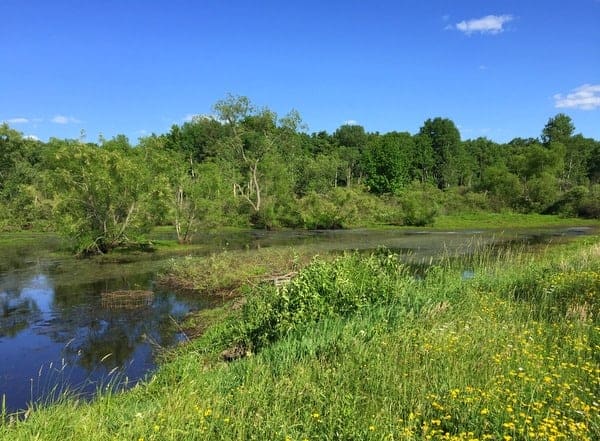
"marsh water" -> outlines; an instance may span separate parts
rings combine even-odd
[[[0,241],[0,406],[10,413],[25,408],[32,403],[50,401],[66,390],[88,398],[104,387],[122,388],[131,386],[153,370],[162,349],[174,346],[186,338],[178,324],[188,312],[219,305],[219,298],[175,292],[156,286],[156,275],[168,260],[178,256],[143,254],[119,258],[114,261],[75,259],[58,252],[60,245],[58,238],[32,234],[19,239],[4,235]],[[309,246],[317,251],[389,248],[415,260],[424,262],[441,254],[467,254],[487,246],[519,243],[525,246],[567,241],[574,237],[593,232],[592,228],[555,228],[550,229],[499,231],[490,230],[442,232],[393,230],[287,231],[252,231],[202,235],[202,243],[192,248],[189,253],[204,254],[230,249],[244,249],[250,253],[257,248],[283,246]],[[152,292],[151,300],[135,307],[102,303],[102,294],[116,290],[144,290]],[[164,233],[155,239],[174,239],[170,233]]]

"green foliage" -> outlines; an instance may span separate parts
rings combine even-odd
[[[333,195],[323,195],[312,192],[303,197],[299,202],[299,208],[303,226],[309,229],[334,229],[343,228],[353,214],[352,212],[344,211],[340,207],[335,204]]]
[[[542,132],[541,140],[546,144],[554,142],[562,143],[563,145],[568,143],[574,132],[575,127],[570,117],[562,113],[560,113],[549,119]]]
[[[523,206],[526,211],[533,212],[545,212],[550,205],[558,198],[559,192],[559,183],[557,177],[549,173],[542,173],[539,175],[534,177],[526,182]]]
[[[556,201],[547,211],[554,214],[559,214],[563,216],[576,216],[593,219],[600,219],[600,185],[596,184],[589,188],[585,186],[577,186],[572,188],[563,194],[561,198]]]
[[[54,149],[48,153],[45,159],[47,170],[47,181],[52,191],[57,222],[57,227],[65,236],[73,241],[77,252],[83,254],[104,253],[114,248],[132,243],[140,240],[153,224],[152,212],[148,209],[156,200],[161,198],[165,185],[150,174],[139,157],[140,151],[116,149],[107,150],[93,145],[74,143],[58,143]]]
[[[588,172],[588,168],[592,161],[592,156],[596,142],[592,139],[586,138],[579,134],[568,139],[565,145],[566,149],[564,161],[564,169],[561,178],[563,182],[563,187],[567,188],[579,185],[586,185],[592,177]]]
[[[493,166],[502,167],[506,162],[503,154],[507,147],[502,147],[485,138],[478,138],[474,140],[467,140],[464,142],[465,154],[467,159],[468,165],[471,170],[472,175],[472,179],[467,185],[476,188],[480,186],[486,169]]]
[[[492,206],[488,193],[484,192],[476,192],[467,187],[453,187],[439,193],[439,197],[435,198],[440,207],[439,212],[447,215],[473,213],[479,213],[489,211]]]
[[[518,176],[511,172],[505,167],[490,166],[485,169],[481,177],[481,181],[478,190],[487,192],[491,195],[493,207],[496,209],[503,207],[518,208],[524,191]]]
[[[181,126],[173,125],[169,133],[164,136],[165,140],[165,147],[174,152],[182,153],[187,159],[191,158],[196,162],[200,162],[206,159],[212,158],[216,155],[215,146],[227,133],[226,127],[214,118],[206,116],[194,116],[191,121],[186,122]]]
[[[310,156],[304,159],[299,165],[299,174],[296,183],[295,193],[301,197],[311,192],[324,194],[333,189],[337,184],[339,170],[343,167],[343,163],[337,155],[325,154],[318,154],[313,157]]]
[[[600,142],[595,141],[593,146],[590,149],[590,156],[587,164],[588,168],[587,173],[591,182],[595,184],[600,184]]]
[[[435,198],[440,196],[439,190],[432,185],[428,184],[414,183],[403,189],[396,194],[401,207],[402,217],[402,224],[409,226],[423,226],[432,225],[438,212],[438,205]]]
[[[381,224],[422,226],[431,224],[436,214],[510,210],[527,213],[559,213],[566,216],[599,217],[595,185],[600,182],[600,142],[575,134],[571,119],[561,113],[549,119],[539,139],[515,139],[503,146],[484,138],[462,141],[454,121],[441,117],[426,120],[416,135],[404,132],[368,133],[363,126],[344,124],[334,132],[307,133],[296,110],[281,118],[268,108],[258,108],[245,96],[228,95],[213,106],[214,116],[195,116],[181,125],[173,125],[167,134],[143,137],[134,148],[123,134],[107,140],[101,137],[98,144],[53,139],[46,143],[27,139],[4,123],[0,128],[0,229],[45,228],[55,224],[76,240],[80,252],[105,251],[140,237],[149,226],[173,224],[182,243],[189,243],[198,229],[222,226],[340,228]],[[132,206],[132,218],[126,215]]]
[[[279,289],[269,286],[264,286],[250,297],[243,308],[241,320],[235,329],[233,338],[235,342],[253,350],[257,350],[277,339],[324,319],[335,316],[348,316],[368,307],[389,302],[394,295],[398,295],[398,288],[407,289],[413,283],[403,268],[397,266],[397,257],[391,254],[373,255],[365,259],[356,253],[337,258],[331,262],[316,261],[304,269],[291,281]]]
[[[439,188],[444,188],[461,183],[463,177],[462,173],[464,170],[463,163],[465,159],[464,150],[460,140],[460,134],[453,121],[449,119],[437,117],[433,119],[428,119],[421,128],[419,132],[420,135],[429,139],[431,143],[433,155],[433,176]]]
[[[336,129],[333,135],[333,139],[337,142],[338,145],[355,149],[360,150],[366,146],[367,140],[367,135],[363,126],[355,124],[345,124]]]
[[[310,229],[332,229],[345,228],[357,225],[364,225],[374,219],[385,223],[398,224],[396,220],[396,201],[388,205],[389,199],[380,199],[366,193],[360,188],[337,187],[325,194],[310,193],[298,201],[300,218],[304,227]]]
[[[407,184],[410,177],[410,170],[411,162],[410,155],[415,149],[413,138],[407,133],[400,133],[392,132],[372,139],[364,153],[364,168],[367,175],[366,184],[372,192],[377,194],[392,193],[396,190]]]
[[[577,205],[577,214],[582,217],[589,218],[600,219],[600,184],[596,184],[591,187],[589,191],[580,201]]]
[[[414,150],[410,153],[411,163],[411,181],[417,181],[423,183],[431,183],[435,182],[435,176],[434,172],[435,164],[435,158],[432,143],[432,139],[427,135],[419,133],[414,136]]]
[[[8,124],[1,124],[0,129],[0,230],[28,228],[45,222],[49,219],[50,208],[45,199],[39,171],[40,151],[42,142],[26,139],[18,132],[9,128]]]

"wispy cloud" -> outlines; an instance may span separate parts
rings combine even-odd
[[[359,125],[358,121],[351,119],[349,120],[347,120],[343,122],[343,125]]]
[[[560,94],[555,94],[553,97],[555,101],[555,108],[571,108],[585,110],[593,110],[600,107],[600,84],[593,85],[591,84],[586,84],[574,89],[566,95]]]
[[[464,20],[452,26],[445,27],[448,29],[456,29],[468,35],[475,33],[488,34],[498,34],[504,31],[504,25],[515,18],[511,15],[506,14],[504,15],[489,15],[479,18]]]
[[[54,123],[59,124],[66,124],[77,123],[82,122],[74,117],[61,115],[56,115],[50,120]]]
[[[28,123],[31,121],[27,118],[21,117],[17,117],[15,118],[11,118],[6,120],[7,123],[12,124],[23,124]]]
[[[29,140],[38,141],[41,139],[35,135],[27,135],[25,136],[24,137],[24,138]]]

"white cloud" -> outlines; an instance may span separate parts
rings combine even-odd
[[[21,124],[28,123],[30,122],[28,118],[18,117],[14,118],[13,118],[6,120],[7,123],[12,124]]]
[[[497,34],[504,31],[504,24],[510,22],[515,18],[511,15],[489,15],[484,17],[480,18],[461,21],[454,26],[456,28],[446,27],[452,29],[456,29],[468,35],[473,33],[492,34]]]
[[[347,120],[343,122],[343,125],[359,125],[358,121],[351,119],[349,120]]]
[[[56,115],[50,120],[54,123],[59,124],[63,124],[78,123],[81,122],[77,119],[73,117],[61,115]]]
[[[40,138],[34,135],[28,135],[24,136],[24,138],[29,140],[38,141],[40,140]]]
[[[553,97],[555,101],[555,108],[572,108],[584,110],[593,110],[600,107],[600,84],[593,85],[589,84],[584,84],[565,96],[562,94],[555,94]]]

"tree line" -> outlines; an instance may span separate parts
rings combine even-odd
[[[486,211],[508,211],[600,218],[600,142],[576,133],[571,118],[561,113],[549,119],[538,138],[516,138],[502,145],[485,138],[462,140],[454,122],[446,118],[427,119],[416,135],[407,132],[369,133],[361,125],[343,125],[333,132],[307,133],[296,110],[280,118],[268,108],[256,108],[247,97],[230,95],[214,104],[214,116],[198,116],[180,125],[173,125],[168,133],[143,137],[134,145],[123,135],[94,142],[52,138],[47,142],[29,139],[6,124],[0,125],[0,229],[48,228],[59,231],[72,240],[74,248],[81,254],[104,253],[116,247],[142,241],[145,234],[155,225],[173,225],[180,243],[188,243],[199,230],[220,226],[249,226],[261,228],[340,228],[369,224],[430,225],[437,214]]]

